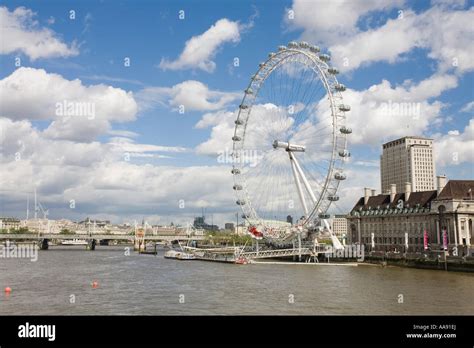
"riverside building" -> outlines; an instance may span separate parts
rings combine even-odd
[[[434,190],[435,172],[433,154],[433,140],[428,138],[408,136],[385,143],[382,147],[383,149],[380,159],[381,179],[381,189],[382,193],[390,192],[391,184],[395,184],[399,189],[403,188],[406,182],[410,183],[413,192]]]
[[[474,241],[473,227],[474,213],[474,180],[451,180],[446,183],[446,176],[437,176],[437,190],[429,190],[412,192],[411,183],[407,182],[399,192],[395,183],[390,185],[390,193],[376,195],[374,191],[368,188],[364,189],[364,196],[359,199],[347,217],[348,221],[348,236],[350,242],[364,244],[368,250],[381,251],[419,252],[425,251],[425,233],[428,239],[428,250],[440,250],[447,249],[450,253],[462,256],[467,254],[472,255],[474,251],[471,246]]]

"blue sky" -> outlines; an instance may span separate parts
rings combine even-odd
[[[406,135],[423,135],[435,138],[435,150],[440,152],[437,169],[451,178],[473,179],[472,130],[465,130],[472,121],[474,93],[473,67],[461,60],[459,67],[449,67],[449,57],[441,57],[436,38],[435,23],[442,16],[463,16],[454,21],[469,23],[463,28],[449,28],[454,31],[446,40],[461,35],[470,45],[460,44],[445,48],[461,58],[463,49],[473,54],[472,1],[461,1],[447,5],[442,1],[396,1],[391,4],[381,1],[377,6],[354,0],[335,16],[328,12],[334,4],[324,1],[106,1],[6,1],[2,3],[10,14],[20,6],[31,10],[30,19],[38,21],[24,30],[39,33],[45,29],[50,31],[53,38],[69,47],[34,59],[21,45],[1,55],[0,79],[5,79],[16,72],[15,58],[21,57],[21,66],[45,70],[47,74],[57,74],[67,81],[78,79],[83,86],[103,84],[132,94],[138,109],[124,121],[110,117],[106,129],[84,142],[106,144],[117,135],[110,132],[120,130],[136,133],[128,139],[137,144],[187,148],[184,152],[174,153],[166,158],[158,156],[132,158],[130,165],[161,167],[217,166],[215,157],[195,152],[196,147],[210,139],[215,125],[201,129],[196,126],[206,113],[234,111],[242,96],[232,98],[218,108],[200,108],[180,114],[169,103],[169,89],[186,81],[199,81],[210,91],[241,95],[260,62],[280,45],[302,39],[321,46],[324,51],[332,53],[335,63],[342,62],[342,51],[350,61],[356,56],[361,62],[343,69],[338,79],[354,92],[348,98],[371,99],[370,87],[376,85],[391,91],[391,96],[404,95],[399,101],[408,101],[403,91],[437,76],[443,82],[446,76],[456,81],[441,87],[439,93],[423,91],[412,100],[427,104],[427,124],[414,124],[406,129]],[[159,65],[162,60],[176,61],[184,49],[187,41],[204,33],[223,18],[238,26],[238,38],[218,43],[208,58],[216,65],[212,71],[202,70],[198,65],[171,70]],[[382,132],[370,128],[370,114],[366,123],[362,114],[357,122],[363,122],[365,141],[355,140],[350,146],[353,157],[349,167],[357,178],[364,177],[366,182],[357,181],[357,191],[364,184],[379,189],[378,162],[382,142],[395,138],[401,132]],[[400,30],[400,48],[407,43],[403,36],[412,31],[406,21],[414,19],[413,35],[420,38],[403,48],[381,57],[373,53],[385,49],[379,40],[372,42],[363,34],[383,30],[388,22],[400,16],[400,10],[406,17],[404,24],[389,30]],[[52,117],[28,117],[27,111],[10,116],[7,112],[16,108],[12,105],[1,116],[16,122],[27,121],[40,138],[51,125]],[[69,211],[56,204],[57,196],[48,196],[45,190],[44,198],[52,207],[56,206],[56,218],[62,213],[74,218],[84,214],[101,214],[94,211]],[[143,212],[152,219],[167,222],[167,216],[175,219],[183,211],[161,208]],[[147,88],[161,88],[161,102],[145,107],[140,97]],[[23,198],[8,196],[3,206],[4,213],[15,214]],[[220,223],[231,217],[233,197],[229,197],[230,204],[226,208],[211,206],[220,216]],[[368,41],[368,47],[359,52],[348,50],[349,42],[359,39]],[[121,207],[104,216],[115,218],[134,215]],[[340,207],[349,208],[360,191],[347,196]],[[459,160],[451,161],[452,145],[460,149]],[[190,216],[201,210],[197,202],[185,213]],[[339,25],[349,15],[356,16],[353,24]],[[296,20],[288,20],[288,12],[295,8]],[[175,201],[184,192],[163,198]],[[393,121],[392,127],[404,127],[403,121]],[[77,141],[55,135],[55,141]],[[185,10],[185,20],[178,19],[180,10]],[[130,67],[123,65],[125,57],[130,57]],[[241,64],[237,68],[232,65],[236,56]],[[69,18],[69,10],[75,10],[75,20]],[[20,182],[8,183],[12,187],[25,185]],[[166,152],[151,151],[155,154],[170,155]],[[307,14],[297,9],[307,7]],[[358,131],[358,124],[353,124],[354,132]],[[95,204],[83,204],[91,209]],[[381,85],[384,79],[390,85]]]

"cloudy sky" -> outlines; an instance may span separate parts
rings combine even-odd
[[[349,138],[352,156],[347,169],[348,178],[340,190],[341,199],[333,211],[339,214],[352,206],[364,187],[380,190],[379,159],[382,143],[404,135],[419,135],[435,138],[436,171],[453,179],[472,179],[474,175],[474,81],[474,9],[472,1],[406,1],[402,0],[302,1],[99,1],[44,1],[3,1],[0,10],[1,35],[0,58],[0,145],[0,215],[25,218],[27,197],[36,187],[41,203],[49,209],[50,218],[82,219],[87,216],[110,219],[116,222],[146,219],[151,223],[187,223],[205,207],[209,222],[220,223],[235,220],[236,207],[229,164],[218,162],[218,154],[231,147],[232,121],[250,77],[270,52],[292,40],[304,40],[321,46],[341,72],[338,79],[348,87],[343,100],[353,108],[347,119],[354,132]],[[389,114],[381,112],[381,106],[415,102],[420,113],[412,114],[395,110]],[[67,102],[91,106],[82,111],[82,116],[70,115],[59,108]]]

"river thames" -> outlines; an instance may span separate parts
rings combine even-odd
[[[392,314],[421,315],[474,314],[474,274],[367,265],[358,266],[286,265],[263,264],[239,265],[197,261],[181,261],[164,259],[162,249],[157,256],[126,253],[123,247],[99,247],[94,251],[87,251],[82,247],[52,247],[48,251],[39,251],[37,262],[32,262],[28,259],[0,259],[0,315],[7,315],[254,315],[326,315],[345,314],[358,315],[372,314],[387,315]],[[2,291],[6,287],[13,289],[8,296]],[[95,280],[98,285],[96,289],[91,285]]]

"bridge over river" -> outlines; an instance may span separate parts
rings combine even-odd
[[[119,241],[126,241],[134,243],[136,250],[144,250],[145,248],[146,242],[152,241],[157,242],[170,242],[177,241],[182,242],[202,240],[204,239],[204,235],[189,235],[185,234],[167,235],[142,235],[130,234],[126,235],[108,234],[83,234],[73,233],[69,234],[47,233],[4,233],[0,235],[0,241],[32,241],[37,242],[41,249],[48,249],[48,242],[52,240],[83,240],[87,241],[87,248],[94,251],[97,241],[108,241],[112,240]]]

